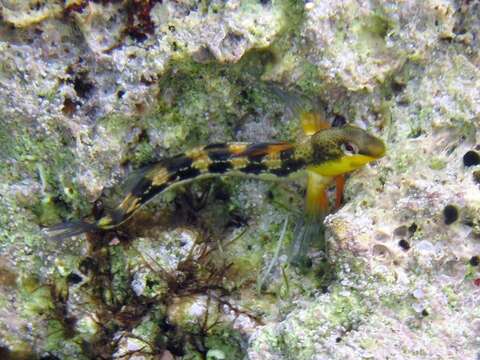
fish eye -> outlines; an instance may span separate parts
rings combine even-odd
[[[341,148],[344,153],[348,155],[352,155],[357,154],[359,150],[357,146],[355,144],[348,142],[341,144]]]

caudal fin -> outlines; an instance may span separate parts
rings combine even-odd
[[[60,240],[81,234],[90,231],[97,229],[96,224],[89,223],[81,221],[77,221],[73,222],[67,222],[56,225],[43,229],[44,234],[50,239],[55,240]]]

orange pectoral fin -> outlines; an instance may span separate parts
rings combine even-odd
[[[328,200],[327,196],[326,189],[331,179],[323,177],[313,172],[307,171],[307,179],[306,198],[305,205],[306,215],[316,217],[323,219],[327,215],[328,211]]]
[[[344,189],[345,185],[345,175],[340,175],[335,177],[336,189],[336,200],[335,205],[336,209],[340,208],[343,198]]]
[[[312,135],[318,132],[318,131],[326,129],[332,127],[323,117],[320,113],[314,112],[309,112],[303,111],[300,115],[300,119],[303,132],[307,135]]]

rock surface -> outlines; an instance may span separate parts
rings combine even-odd
[[[376,1],[348,0],[295,2],[291,1],[171,1],[137,0],[119,1],[57,0],[29,1],[0,0],[0,316],[0,357],[8,359],[111,359],[335,359],[441,359],[478,357],[480,326],[480,269],[475,255],[480,254],[480,171],[474,154],[466,163],[463,155],[479,148],[480,104],[479,1]],[[122,193],[122,179],[142,165],[201,144],[230,141],[294,140],[299,126],[288,100],[273,92],[271,84],[305,97],[309,106],[321,110],[330,121],[341,116],[385,139],[389,155],[372,165],[348,177],[345,205],[325,220],[329,259],[325,262],[314,245],[310,250],[312,267],[300,270],[287,262],[295,225],[302,208],[301,186],[228,178],[199,182],[156,199],[116,232],[90,234],[55,242],[43,237],[41,227],[94,214],[103,205],[109,207]]]

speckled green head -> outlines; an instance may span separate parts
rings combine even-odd
[[[324,176],[337,176],[357,169],[372,161],[380,158],[385,155],[386,149],[384,142],[380,139],[355,126],[347,125],[343,127],[333,128],[320,131],[313,135],[311,140],[314,159],[308,169]]]

